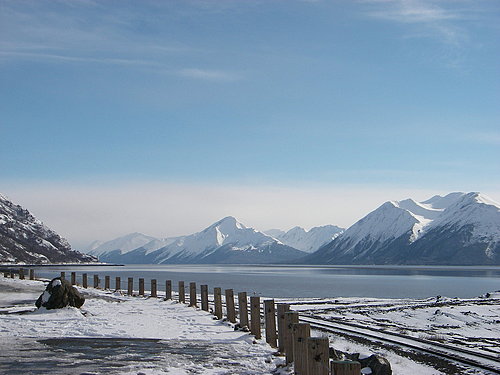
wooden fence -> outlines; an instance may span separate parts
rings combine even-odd
[[[246,292],[238,292],[238,309],[236,309],[233,289],[226,289],[224,294],[226,317],[231,323],[237,323],[237,311],[240,329],[249,329],[251,334],[257,339],[262,338],[262,326],[264,325],[266,342],[272,347],[277,348],[279,354],[285,356],[286,364],[293,364],[294,373],[298,375],[359,375],[361,371],[360,363],[355,361],[334,361],[329,358],[329,342],[328,337],[311,337],[311,326],[306,323],[299,323],[299,313],[290,310],[290,305],[282,303],[275,304],[274,299],[265,299],[262,304],[259,296],[251,296],[249,302]],[[139,278],[138,294],[134,293],[133,283],[135,279],[128,277],[127,295],[154,298],[158,298],[157,279],[151,279],[150,295],[146,297],[144,278]],[[221,287],[214,287],[213,292],[213,307],[212,312],[218,320],[224,318]],[[200,286],[201,310],[209,312],[209,304],[208,285],[204,284]],[[189,307],[198,308],[197,288],[196,283],[192,282],[189,285]],[[178,281],[177,303],[185,303],[185,281]],[[165,300],[172,300],[172,280],[165,280]],[[99,275],[93,275],[93,288],[101,288]],[[88,281],[87,274],[83,272],[81,286],[88,289]],[[115,291],[121,291],[121,277],[115,277]],[[78,285],[75,271],[71,273],[71,285]],[[110,276],[105,276],[104,289],[110,289]],[[4,277],[15,278],[16,273],[12,270],[4,273]],[[22,267],[17,274],[20,279],[25,279],[26,275],[25,271]],[[35,280],[35,273],[33,269],[29,269],[29,280]],[[65,278],[65,272],[61,272],[60,277]],[[248,314],[248,307],[250,307],[250,320]]]

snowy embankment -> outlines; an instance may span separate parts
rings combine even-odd
[[[271,354],[275,351],[262,340],[254,341],[253,336],[241,331],[236,331],[227,323],[214,320],[210,314],[178,303],[157,298],[128,297],[120,294],[91,289],[81,290],[87,300],[81,309],[69,308],[55,310],[35,309],[34,302],[44,289],[43,282],[0,278],[0,372],[13,373],[42,373],[76,373],[89,372],[93,373],[210,374],[269,374],[284,360]],[[26,355],[27,348],[33,355]],[[63,367],[70,361],[72,366]]]

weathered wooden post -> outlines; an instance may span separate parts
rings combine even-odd
[[[9,277],[9,273],[8,272],[4,272],[4,278],[8,278]]]
[[[290,311],[290,306],[287,304],[282,303],[278,303],[277,306],[277,310],[278,332],[278,350],[281,354],[285,352],[285,335],[286,337],[285,328],[285,320],[284,322],[286,312]]]
[[[134,295],[133,294],[133,278],[129,277],[128,279],[128,283],[127,294],[130,296]]]
[[[214,290],[214,313],[217,318],[218,319],[222,319],[223,315],[222,310],[222,301],[221,288],[219,287],[215,287]]]
[[[331,369],[331,374],[338,375],[359,375],[361,372],[361,365],[359,362],[355,361],[333,361],[330,363]]]
[[[14,271],[10,271],[10,276],[13,280],[15,278],[15,274]]]
[[[306,339],[307,353],[307,364],[308,368],[307,375],[328,375],[330,370],[329,367],[329,342],[327,337],[315,337]]]
[[[266,341],[271,347],[276,348],[277,346],[276,317],[276,315],[274,299],[264,300],[265,329],[266,335]]]
[[[190,282],[190,299],[189,306],[192,307],[197,307],[197,298],[196,283],[194,282]]]
[[[19,270],[19,278],[23,280],[24,280],[25,276],[24,275],[24,270],[25,269],[21,268]]]
[[[140,296],[144,296],[144,278],[139,278],[139,294]]]
[[[157,280],[155,279],[151,279],[151,297],[157,297]]]
[[[284,322],[285,326],[284,327],[285,337],[284,348],[286,356],[286,364],[293,362],[294,358],[293,357],[293,324],[299,323],[299,317],[298,312],[285,312]]]
[[[76,285],[76,272],[71,272],[71,285]]]
[[[92,277],[94,278],[93,287],[97,289],[98,287],[99,289],[99,275],[96,275],[96,274]]]
[[[310,336],[310,325],[306,323],[296,323],[292,325],[293,354],[294,365],[295,375],[307,375],[307,348],[306,341]]]
[[[60,277],[61,279],[65,279],[65,272],[63,271],[60,272]]]
[[[179,303],[185,303],[185,288],[184,281],[179,281],[178,284],[178,299]]]
[[[165,299],[167,300],[171,300],[172,298],[172,281],[170,280],[166,280],[166,292]]]
[[[245,292],[239,292],[238,296],[239,319],[241,328],[249,326],[248,311],[247,293]]]
[[[251,296],[250,298],[251,312],[251,317],[250,321],[251,327],[250,326],[251,334],[253,334],[257,340],[261,338],[260,313],[260,297],[258,296]]]
[[[105,276],[105,284],[104,288],[105,290],[109,290],[110,288],[110,276]]]
[[[209,311],[208,294],[208,285],[201,285],[201,306],[202,310],[207,311]]]
[[[82,284],[83,288],[87,288],[88,286],[88,282],[87,273],[83,273],[82,276]]]
[[[232,323],[236,323],[236,314],[234,297],[234,293],[233,289],[226,289],[225,292],[226,309],[226,313],[228,320]]]
[[[121,290],[121,277],[117,276],[116,278],[115,276],[115,290],[117,290],[117,291]]]
[[[29,272],[29,278],[30,280],[34,280],[35,278],[35,273],[34,269],[30,269]]]

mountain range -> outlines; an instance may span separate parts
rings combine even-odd
[[[411,199],[387,202],[361,219],[332,241],[313,253],[300,260],[300,263],[313,264],[403,264],[426,265],[500,265],[500,205],[489,198],[477,192],[470,193],[452,193],[445,196],[435,196],[423,202],[416,202]]]
[[[72,250],[68,241],[60,236],[37,219],[27,210],[20,206],[13,203],[4,196],[0,194],[0,263],[7,263],[41,264],[46,263],[69,263],[96,262],[95,257]]]

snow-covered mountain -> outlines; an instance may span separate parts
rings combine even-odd
[[[167,239],[163,240],[165,245],[157,249],[159,239],[142,244],[133,250],[125,251],[118,249],[100,253],[100,260],[110,262],[153,264],[176,263],[262,263],[285,262],[302,257],[305,253],[284,244],[274,238],[252,228],[248,228],[232,217],[226,217],[200,232],[190,235]]]
[[[426,264],[461,265],[500,264],[500,205],[482,194],[474,193],[452,193],[443,197],[436,196],[424,202],[416,202],[410,199],[387,202],[357,222],[331,242],[304,259],[305,263],[332,264]]]
[[[159,240],[154,237],[148,236],[141,233],[135,232],[114,239],[109,241],[104,242],[98,241],[94,241],[89,247],[90,249],[88,253],[95,256],[101,256],[101,255],[115,251],[118,251],[122,254],[124,254],[150,243]],[[162,247],[161,245],[158,247]]]
[[[322,246],[330,242],[340,234],[345,229],[332,225],[326,225],[324,226],[314,227],[307,231],[303,228],[297,226],[286,232],[276,229],[265,231],[265,233],[275,238],[284,244],[308,253],[311,253],[317,250]]]
[[[47,227],[27,210],[20,206],[13,203],[4,196],[0,194],[0,263],[20,263],[29,264],[83,262],[94,262],[96,258],[72,250],[70,245],[67,240],[61,237],[55,232]]]

